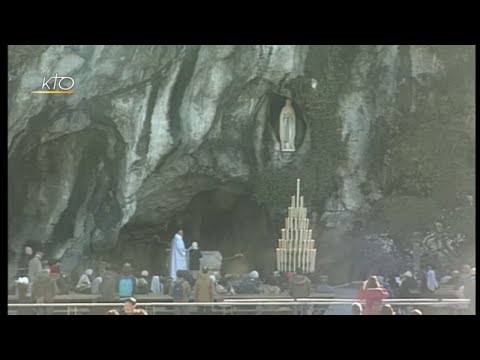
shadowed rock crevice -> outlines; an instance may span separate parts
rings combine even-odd
[[[182,119],[179,112],[184,96],[185,91],[191,80],[193,73],[194,73],[200,47],[198,44],[193,46],[186,46],[183,50],[184,53],[183,58],[177,78],[173,87],[172,92],[170,97],[168,113],[170,120],[171,133],[175,143],[181,142]]]

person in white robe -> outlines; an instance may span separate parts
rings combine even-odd
[[[187,253],[183,239],[183,231],[179,230],[175,235],[171,241],[170,256],[170,260],[169,273],[171,278],[176,279],[176,274],[178,270],[187,270],[187,258],[186,260]]]
[[[427,266],[427,271],[426,275],[427,279],[427,288],[432,292],[433,292],[438,288],[438,284],[436,278],[434,270],[429,266],[428,268]]]

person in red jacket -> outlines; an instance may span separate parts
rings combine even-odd
[[[358,299],[365,301],[364,315],[377,315],[380,313],[382,306],[382,300],[387,298],[389,296],[388,291],[381,287],[378,280],[376,276],[370,276],[368,280],[364,282],[358,293]]]

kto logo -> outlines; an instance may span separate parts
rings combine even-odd
[[[42,87],[41,90],[33,91],[33,93],[48,94],[72,94],[74,93],[73,89],[75,82],[73,78],[71,77],[58,76],[56,73],[55,76],[51,76],[47,81],[47,77],[43,77]]]

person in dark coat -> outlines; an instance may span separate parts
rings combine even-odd
[[[29,264],[30,261],[33,257],[33,250],[30,246],[26,245],[25,245],[22,253],[19,258],[18,265],[17,278],[22,277],[28,276],[28,272]]]
[[[189,269],[191,272],[195,280],[198,279],[200,270],[200,259],[202,258],[202,254],[199,248],[198,249],[198,244],[197,242],[193,242],[189,250]]]
[[[408,271],[403,274],[403,280],[400,286],[399,291],[399,297],[402,298],[411,298],[415,297],[412,291],[418,289],[418,284],[416,280],[412,278],[414,277],[410,271]]]
[[[311,288],[311,282],[309,278],[303,275],[303,271],[299,268],[289,282],[289,293],[295,300],[299,298],[306,298],[310,296]],[[295,315],[309,315],[309,310],[308,306],[303,305],[299,307],[295,306]]]

